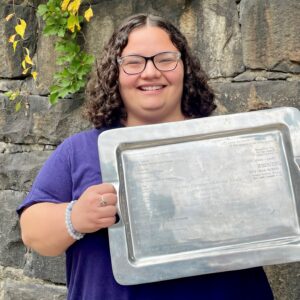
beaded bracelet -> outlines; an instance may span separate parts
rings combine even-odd
[[[84,234],[76,231],[73,226],[72,222],[71,221],[71,213],[73,206],[76,202],[76,200],[72,200],[67,206],[65,213],[65,222],[67,230],[69,234],[73,239],[78,240],[83,238],[84,236]]]

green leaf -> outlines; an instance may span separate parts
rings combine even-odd
[[[20,92],[18,91],[9,91],[4,94],[9,98],[10,101],[14,101],[20,94]]]
[[[49,88],[51,93],[58,93],[60,89],[61,88],[57,85],[53,85]]]
[[[61,89],[59,93],[59,97],[61,98],[65,98],[69,93],[70,95],[70,89],[68,88],[64,88],[66,89]]]
[[[38,6],[37,13],[39,16],[42,16],[47,13],[48,9],[47,5],[43,4],[41,4]]]
[[[65,63],[70,62],[70,58],[66,56],[60,56],[62,57],[58,57],[56,61],[57,64],[59,65],[63,65]]]
[[[13,93],[13,91],[8,91],[3,94],[9,98],[10,98]]]
[[[95,59],[94,56],[90,55],[86,55],[84,59],[84,63],[87,64],[91,65],[94,64]]]
[[[49,100],[50,104],[53,105],[57,103],[59,97],[58,92],[52,92],[54,93],[50,93]]]
[[[65,35],[65,30],[66,29],[62,28],[58,30],[57,35],[60,37],[64,37]]]
[[[18,112],[21,108],[21,102],[20,101],[16,103],[15,107],[15,111]]]
[[[69,67],[69,71],[72,75],[76,75],[77,72],[79,67],[81,66],[79,65],[72,65],[72,63]]]
[[[43,31],[43,33],[47,36],[52,36],[50,35],[55,36],[57,33],[57,27],[55,26],[46,26]]]
[[[60,86],[64,88],[68,87],[72,84],[71,83],[69,80],[63,79],[59,82],[59,86]]]
[[[49,17],[47,18],[46,27],[48,27],[53,25],[57,25],[57,21],[55,17]]]
[[[67,68],[64,68],[62,71],[55,73],[53,77],[55,78],[53,79],[59,80],[65,78],[70,78],[71,76],[71,75]]]

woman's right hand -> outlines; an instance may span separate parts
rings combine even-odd
[[[100,230],[98,229],[106,228],[112,225],[116,222],[117,206],[116,208],[117,198],[116,191],[113,185],[108,183],[101,183],[103,184],[94,185],[87,188],[76,202],[73,207],[71,215],[71,219],[73,226],[75,230],[81,233],[90,233]]]
[[[24,244],[33,249],[42,255],[49,256],[56,256],[61,254],[76,241],[68,233],[65,222],[65,214],[68,202],[58,203],[42,202],[30,206],[23,211],[20,220],[22,237]],[[71,220],[75,230],[82,233],[89,233],[94,232],[102,228],[109,227],[115,223],[117,210],[116,206],[117,200],[116,192],[113,185],[105,183],[88,187],[74,205],[71,214]],[[101,201],[103,201],[107,204],[101,206]]]

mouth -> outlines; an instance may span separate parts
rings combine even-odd
[[[155,91],[163,89],[166,86],[164,85],[154,85],[150,86],[140,86],[137,88],[143,91]]]

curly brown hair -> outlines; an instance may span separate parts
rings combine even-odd
[[[204,117],[209,115],[216,107],[214,103],[214,93],[208,85],[206,76],[198,60],[192,53],[184,36],[173,24],[161,17],[147,14],[138,14],[130,17],[124,21],[118,29],[114,31],[103,52],[102,58],[96,69],[95,76],[91,77],[86,88],[86,94],[85,115],[94,125],[97,129],[103,126],[116,126],[122,123],[122,120],[126,120],[127,115],[123,103],[119,90],[119,85],[118,81],[119,75],[119,68],[117,60],[128,43],[128,36],[135,28],[145,26],[152,26],[161,28],[167,32],[172,42],[180,52],[184,67],[184,85],[181,106],[183,114],[188,118]]]

